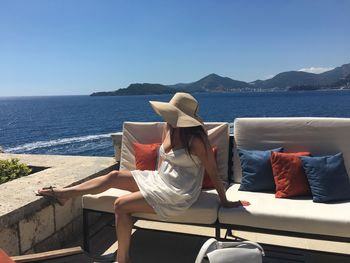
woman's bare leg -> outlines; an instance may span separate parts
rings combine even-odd
[[[54,195],[61,203],[65,203],[68,199],[86,194],[96,194],[102,192],[111,188],[116,188],[133,192],[140,191],[130,171],[124,170],[120,171],[114,170],[107,174],[87,181],[75,186],[64,188],[53,188],[54,193],[49,189],[41,189],[37,192],[42,195]]]
[[[130,245],[131,233],[133,225],[131,214],[136,212],[149,213],[155,213],[154,209],[146,202],[140,191],[139,191],[117,198],[115,202],[115,213],[116,229],[118,241],[118,248],[117,259],[116,259],[118,263],[130,263],[129,251]]]

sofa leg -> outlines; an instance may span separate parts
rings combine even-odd
[[[220,229],[221,231],[220,226],[215,226],[215,238],[218,240],[222,239],[221,238]]]
[[[89,252],[90,252],[89,241],[89,225],[88,214],[89,212],[85,209],[83,209],[83,247],[84,251]]]
[[[223,238],[227,239],[227,237],[231,235],[232,230],[229,228],[226,229],[225,237]]]
[[[234,235],[233,233],[233,229],[230,227],[226,229],[225,237],[223,238],[227,239],[228,237],[231,238],[232,238],[236,241],[241,241],[245,240],[241,238]]]

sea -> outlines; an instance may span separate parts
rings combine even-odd
[[[114,152],[111,139],[111,134],[122,130],[123,121],[162,121],[161,117],[155,114],[149,104],[149,100],[169,101],[172,95],[144,95],[140,96],[116,96],[108,97],[74,96],[17,97],[0,97],[0,145],[6,153],[75,155],[90,156],[113,156]],[[199,103],[199,115],[206,121],[220,121],[232,123],[236,117],[244,117],[350,117],[350,91],[337,91],[283,92],[228,93],[201,93],[193,94]]]

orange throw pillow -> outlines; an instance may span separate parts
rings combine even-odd
[[[157,162],[158,152],[160,145],[159,143],[147,144],[134,143],[134,144],[135,165],[137,170],[152,170],[152,171],[156,170],[156,166]]]
[[[15,261],[13,261],[0,247],[0,262],[3,263],[15,263]]]
[[[276,189],[275,198],[284,198],[300,196],[311,195],[311,190],[300,159],[299,156],[311,156],[311,152],[284,153],[275,152],[271,152],[271,162],[274,179],[276,185]]]
[[[214,185],[213,185],[211,180],[206,170],[204,173],[204,176],[202,184],[202,189],[213,189],[214,187]],[[213,149],[212,150],[214,154],[215,158],[216,161],[217,153],[217,147],[215,146],[211,148]]]

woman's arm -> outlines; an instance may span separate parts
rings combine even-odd
[[[169,124],[166,123],[163,128],[162,135],[161,144],[163,144],[165,140],[169,133]],[[157,169],[158,171],[163,161],[163,157],[159,155],[158,156]]]
[[[232,202],[227,200],[224,186],[218,175],[218,169],[216,163],[215,157],[210,144],[204,144],[199,138],[194,138],[191,147],[192,152],[199,157],[204,167],[212,182],[214,187],[217,191],[222,205],[225,207],[231,207],[246,206],[251,204],[246,201],[241,200],[236,202]]]

